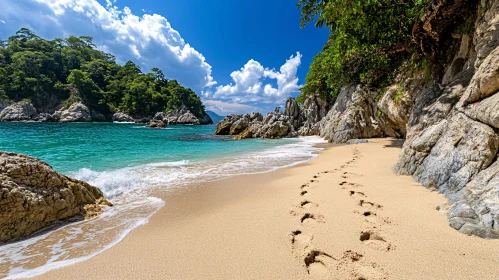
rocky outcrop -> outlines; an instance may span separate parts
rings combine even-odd
[[[383,132],[380,126],[377,116],[377,109],[375,100],[377,92],[358,86],[345,87],[341,90],[335,103],[324,119],[320,121],[320,136],[331,142],[338,143],[345,143],[351,139],[369,138],[382,136]]]
[[[28,236],[51,225],[55,222],[69,219],[76,216],[82,217],[96,215],[104,210],[97,204],[112,205],[104,199],[100,190],[84,182],[70,178],[56,172],[47,164],[32,157],[13,153],[0,152],[0,242],[7,241]]]
[[[33,105],[28,102],[22,101],[11,105],[3,109],[0,113],[0,121],[27,121],[32,120],[38,116],[37,112]]]
[[[330,102],[324,98],[323,98],[318,95],[311,95],[306,98],[303,105],[301,109],[302,113],[301,114],[303,122],[301,127],[299,129],[299,134],[303,136],[320,135],[320,126],[319,122],[326,116],[330,109]]]
[[[150,120],[147,124],[146,127],[151,128],[167,128],[167,123],[166,123],[162,120],[158,120],[152,119],[154,120]]]
[[[407,137],[398,161],[394,168],[397,173],[411,175],[425,186],[438,190],[446,195],[450,200],[451,207],[447,214],[450,226],[463,233],[488,238],[499,238],[499,167],[497,160],[499,148],[498,122],[499,96],[499,8],[499,1],[482,1],[477,20],[473,34],[462,36],[460,48],[456,56],[445,72],[442,83],[421,90],[416,100],[409,119]]]
[[[134,119],[130,116],[127,114],[123,112],[117,112],[115,113],[114,113],[112,118],[113,122],[134,122]]]
[[[213,122],[207,114],[203,114],[201,118],[196,117],[184,104],[181,107],[172,111],[167,114],[159,113],[156,114],[155,119],[161,117],[166,123],[171,124],[175,124],[184,125],[188,124],[192,125],[207,124],[212,124]]]
[[[287,136],[296,136],[297,134],[293,126],[293,118],[282,113],[270,112],[265,118],[259,113],[255,113],[240,115],[228,115],[218,124],[214,135],[233,135],[236,139],[259,138],[281,138]]]
[[[54,115],[53,115],[55,119],[61,122],[90,122],[92,121],[92,117],[90,111],[87,106],[80,102],[75,102],[77,103],[73,103],[70,107],[66,109],[62,109],[54,113]]]

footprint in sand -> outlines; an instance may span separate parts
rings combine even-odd
[[[363,200],[360,200],[359,202],[359,206],[364,207],[362,208],[373,209],[381,209],[382,207],[381,205],[367,201]]]
[[[333,257],[326,253],[319,250],[312,250],[305,256],[304,261],[305,266],[310,276],[315,279],[328,279],[332,277],[332,273],[328,267],[328,263],[334,262],[335,260]]]
[[[311,244],[313,237],[305,234],[300,230],[296,230],[291,233],[291,241],[293,248],[293,250],[304,250],[308,248]]]
[[[300,203],[300,207],[304,209],[308,209],[314,207],[318,207],[318,204],[307,200],[305,200]]]
[[[350,196],[355,197],[366,197],[366,196],[363,192],[349,191]]]
[[[366,231],[362,231],[360,235],[359,240],[369,247],[377,250],[388,251],[392,250],[393,246],[384,238],[379,234],[372,230],[368,230]]]
[[[307,224],[315,222],[322,222],[322,215],[315,214],[309,213],[305,213],[300,220],[302,224]]]
[[[305,190],[300,193],[301,196],[306,196],[304,195],[308,194],[308,191]]]

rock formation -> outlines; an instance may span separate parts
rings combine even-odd
[[[377,110],[375,99],[377,92],[357,86],[351,86],[349,87],[344,87],[340,92],[334,105],[327,115],[320,121],[320,135],[330,142],[339,143],[345,143],[351,139],[378,137],[383,135],[383,133],[376,116]]]
[[[411,175],[425,186],[437,189],[448,196],[452,204],[448,214],[450,225],[461,232],[488,238],[499,238],[499,198],[498,166],[496,162],[499,149],[499,136],[497,132],[497,113],[499,94],[499,21],[497,16],[499,12],[499,1],[483,1],[479,10],[486,12],[477,19],[473,35],[461,37],[461,47],[454,60],[447,69],[441,84],[420,90],[409,119],[407,137],[398,162],[394,168],[399,174]]]
[[[301,109],[302,125],[299,129],[299,134],[303,136],[320,135],[320,126],[319,122],[325,117],[330,109],[330,103],[327,99],[323,98],[318,95],[311,95],[306,98],[303,105]]]
[[[130,116],[127,114],[123,112],[116,112],[113,116],[112,118],[113,122],[134,122],[134,119]]]
[[[67,177],[56,172],[47,164],[32,157],[13,153],[0,152],[0,243],[28,236],[51,225],[57,221],[62,221],[77,216],[81,217],[98,215],[102,210],[100,205],[112,205],[104,199],[100,190],[84,182]],[[92,212],[86,212],[88,208]]]
[[[53,115],[55,119],[61,122],[88,122],[92,121],[92,117],[90,111],[87,106],[80,102],[75,102],[77,103],[73,103],[70,107],[66,109],[62,109],[54,113],[54,115]]]
[[[36,110],[31,103],[23,101],[16,103],[11,105],[3,109],[0,113],[0,121],[28,121],[33,119],[37,117],[38,115]]]
[[[198,119],[185,105],[182,105],[181,107],[168,113],[164,117],[170,125],[171,124],[193,124],[197,125],[202,124],[209,124],[213,123],[209,117],[208,115],[203,115],[203,117]]]
[[[214,135],[231,135],[236,136],[236,139],[259,138],[281,138],[287,136],[297,136],[297,133],[294,129],[293,123],[294,119],[293,118],[282,113],[269,112],[265,118],[259,113],[253,112],[255,113],[240,115],[228,115],[218,124]]]
[[[164,120],[160,120],[152,119],[154,120],[150,120],[147,124],[146,127],[151,128],[165,128],[167,127],[167,123],[164,122]]]

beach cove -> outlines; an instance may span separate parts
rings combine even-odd
[[[372,139],[367,144],[334,146],[321,144],[325,149],[313,160],[291,167],[267,173],[237,176],[211,183],[207,183],[164,197],[165,205],[144,225],[133,231],[119,244],[89,260],[43,274],[37,279],[64,279],[80,277],[114,279],[146,279],[157,278],[180,279],[311,279],[496,279],[499,241],[466,236],[449,227],[445,213],[435,209],[447,200],[441,195],[424,188],[407,176],[395,176],[391,170],[400,150],[400,140],[386,139]]]

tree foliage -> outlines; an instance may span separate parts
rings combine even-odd
[[[316,27],[328,27],[330,31],[329,39],[319,54],[315,56],[302,91],[302,95],[319,93],[324,96],[336,94],[341,86],[350,83],[359,83],[374,84],[379,83],[385,79],[413,49],[411,45],[411,32],[414,24],[423,12],[428,0],[299,0],[298,7],[301,11],[301,27],[315,20]]]
[[[183,104],[189,108],[192,113],[200,117],[205,113],[200,98],[191,90],[180,85],[177,81],[166,79],[162,71],[157,68],[152,68],[150,73],[143,73],[140,67],[129,60],[122,66],[116,63],[114,56],[97,50],[92,38],[87,36],[71,36],[65,39],[46,40],[39,37],[30,30],[23,28],[4,41],[0,39],[0,98],[16,101],[29,100],[38,108],[54,107],[60,104],[69,104],[76,101],[82,101],[90,108],[102,113],[111,113],[119,110],[142,116],[149,116],[160,111],[168,112],[179,107]]]

